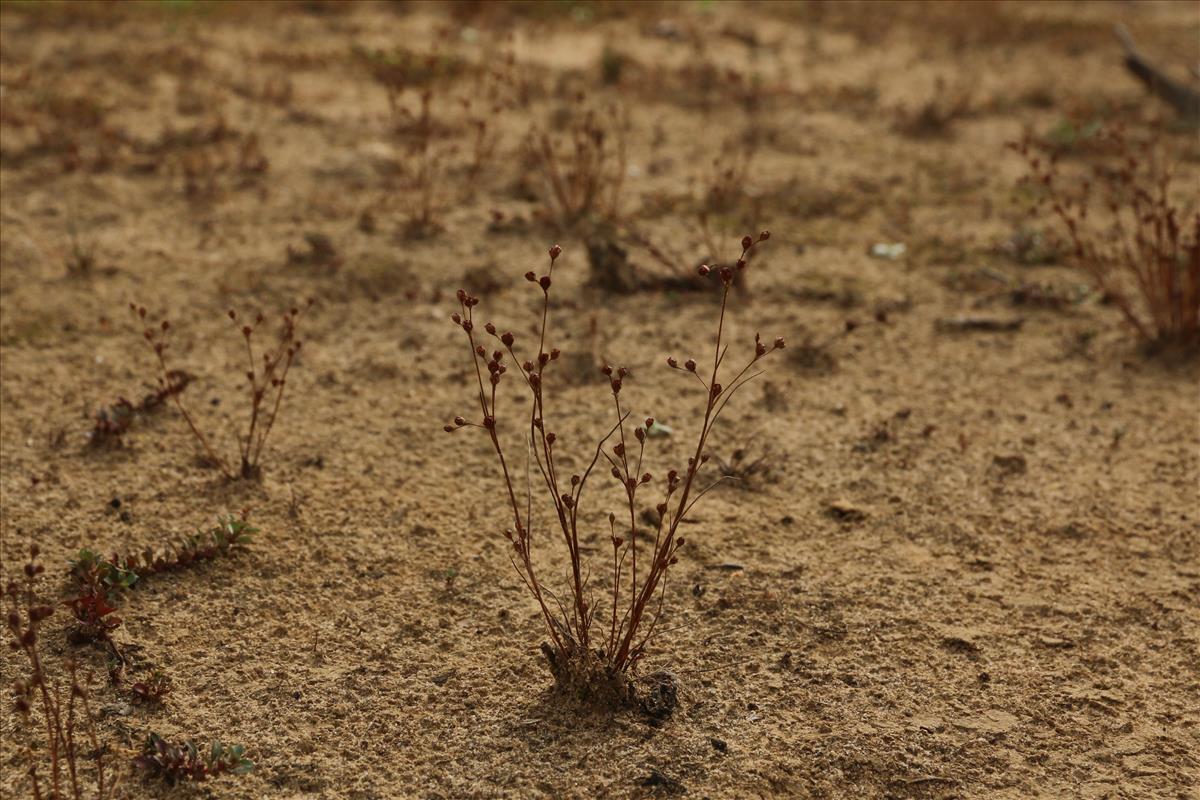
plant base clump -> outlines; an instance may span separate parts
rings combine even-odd
[[[556,689],[562,694],[585,704],[614,709],[636,706],[637,694],[635,683],[627,673],[616,668],[596,654],[585,652],[568,653],[558,650],[549,643],[542,643],[541,648],[555,679]]]
[[[627,671],[616,668],[598,653],[563,653],[546,641],[540,646],[555,680],[555,689],[558,694],[582,705],[614,711],[619,710],[638,709],[654,720],[663,720],[670,717],[678,703],[678,684],[674,675],[665,671],[658,671],[638,679]]]

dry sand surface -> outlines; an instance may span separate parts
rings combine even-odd
[[[1062,140],[1067,169],[1087,163],[1092,121],[1122,121],[1135,138],[1156,130],[1165,109],[1125,72],[1111,26],[1123,20],[1145,50],[1181,76],[1200,59],[1200,13],[1193,3],[512,5],[294,2],[241,6],[167,2],[141,6],[0,5],[2,518],[4,575],[17,574],[31,541],[41,546],[47,597],[66,596],[66,560],[85,545],[107,553],[155,546],[245,508],[259,532],[247,553],[146,581],[124,600],[114,638],[137,677],[162,669],[175,688],[160,708],[107,681],[103,649],[69,644],[64,608],[43,626],[42,651],[56,676],[70,656],[88,673],[102,741],[129,797],[1050,797],[1187,798],[1200,793],[1200,372],[1194,359],[1148,355],[1054,245],[1049,217],[1029,218],[1015,186],[1025,167],[1004,145],[1028,131]],[[568,355],[550,404],[567,466],[583,463],[612,410],[598,361],[630,365],[625,398],[675,431],[652,442],[650,465],[659,473],[686,460],[703,398],[662,360],[709,352],[716,291],[603,289],[590,280],[608,270],[686,277],[702,259],[734,259],[741,234],[772,230],[733,298],[727,326],[737,352],[758,332],[790,342],[731,405],[709,448],[724,462],[762,463],[699,504],[668,586],[660,636],[639,669],[676,675],[680,705],[667,721],[581,709],[552,694],[539,611],[509,564],[505,499],[486,437],[441,427],[471,409],[473,380],[462,335],[447,319],[463,284],[484,298],[478,312],[529,338],[540,294],[520,277],[559,242],[552,339]],[[275,313],[305,298],[299,354],[259,482],[222,480],[171,405],[136,419],[121,447],[88,446],[96,410],[152,390],[156,369],[127,308],[134,301],[171,318],[173,363],[195,376],[182,397],[225,454],[247,409],[240,338],[225,311]],[[595,108],[627,148],[616,225],[560,222],[527,141],[531,126],[564,131],[583,107]],[[245,744],[254,773],[171,790],[134,776],[127,764],[149,734]],[[0,741],[3,794],[27,797],[21,727],[6,698]],[[1161,137],[1195,206],[1200,159],[1196,133],[1168,124]],[[585,546],[601,560],[617,496],[609,486],[591,499]],[[433,133],[424,157],[414,142],[423,87],[430,87]],[[587,242],[616,242],[631,263],[590,263]],[[23,672],[21,655],[5,649],[0,676],[6,687]],[[537,558],[557,586],[562,552],[547,545]],[[987,318],[1000,330],[952,330],[939,320]],[[389,103],[387,80],[413,84]],[[636,237],[666,252],[668,269]]]

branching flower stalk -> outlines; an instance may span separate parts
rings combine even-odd
[[[268,437],[277,418],[285,392],[287,375],[303,343],[296,337],[296,325],[299,309],[293,308],[282,315],[281,326],[274,343],[266,346],[260,352],[261,359],[255,355],[254,334],[264,321],[264,315],[258,313],[252,322],[244,321],[240,326],[247,362],[246,377],[249,383],[250,412],[245,435],[238,434],[239,460],[236,471],[214,448],[184,404],[179,391],[169,394],[211,463],[215,464],[227,479],[255,479],[261,476],[260,459]],[[172,377],[181,373],[169,367],[167,357],[171,327],[168,319],[152,325],[148,320],[146,308],[131,304],[130,309],[143,327],[143,336],[154,353],[159,371],[158,380],[164,391],[172,385]],[[236,326],[239,321],[237,311],[229,310],[228,317]]]
[[[547,192],[546,205],[559,226],[568,228],[592,215],[604,220],[617,219],[627,162],[624,135],[627,120],[615,109],[604,116],[588,110],[566,124],[566,145],[562,145],[548,132],[534,129],[527,138],[526,151],[532,165],[541,173]]]
[[[744,237],[741,255],[732,267],[700,267],[701,276],[716,272],[722,289],[711,368],[705,378],[694,359],[667,358],[668,367],[691,375],[704,388],[705,406],[695,448],[683,472],[670,470],[661,486],[662,500],[656,506],[658,523],[653,546],[639,545],[637,525],[640,490],[653,484],[653,474],[643,471],[647,438],[655,423],[651,417],[638,424],[630,423],[631,412],[622,399],[623,384],[629,373],[625,367],[604,366],[613,402],[613,422],[598,442],[586,469],[567,478],[559,470],[559,438],[547,423],[546,369],[561,356],[559,349],[546,346],[554,266],[562,251],[557,245],[549,249],[550,267],[544,276],[529,272],[525,277],[539,287],[543,296],[535,359],[518,357],[513,332],[499,333],[490,321],[477,328],[473,313],[480,300],[461,289],[458,293],[460,311],[451,318],[467,335],[476,379],[480,417],[475,421],[460,416],[444,428],[447,432],[476,427],[486,432],[497,458],[514,524],[505,534],[513,547],[510,557],[517,573],[538,604],[553,644],[547,652],[557,677],[572,664],[581,664],[588,674],[597,663],[608,677],[630,674],[653,640],[663,608],[667,575],[685,541],[678,529],[695,505],[716,483],[700,487],[696,477],[708,457],[706,447],[712,428],[736,392],[759,374],[758,362],[785,343],[781,337],[768,346],[756,333],[753,356],[727,380],[727,305],[736,274],[745,269],[752,248],[770,237],[765,230],[758,238]],[[552,515],[570,562],[570,599],[567,603],[543,583],[535,572],[532,486],[520,497],[499,431],[498,387],[511,364],[515,364],[531,399],[526,435],[529,452],[554,511]],[[619,526],[617,514],[609,513],[611,556],[611,605],[598,633],[594,628],[597,605],[580,545],[579,525],[584,489],[603,456],[614,480],[620,484],[626,497]],[[496,340],[495,350],[484,347],[485,336]]]
[[[80,682],[73,661],[68,661],[69,692],[64,706],[62,686],[54,684],[46,672],[39,648],[39,629],[42,623],[53,614],[53,606],[40,602],[35,585],[44,568],[38,561],[39,549],[34,544],[30,549],[30,560],[25,564],[23,585],[13,580],[6,585],[4,596],[8,606],[7,625],[12,638],[10,648],[24,652],[28,664],[29,676],[18,679],[13,686],[13,708],[29,729],[30,737],[25,750],[31,794],[34,798],[80,798],[91,796],[101,800],[112,795],[116,783],[107,772],[87,691]],[[46,733],[44,745],[50,765],[46,786],[39,772],[40,759],[31,730],[34,708],[39,701]],[[85,792],[89,785],[79,763],[86,758],[94,762],[94,790]],[[82,733],[87,739],[92,754],[85,756],[80,751],[77,737]]]

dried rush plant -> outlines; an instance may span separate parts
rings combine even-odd
[[[646,533],[637,531],[639,491],[652,485],[653,475],[642,471],[648,433],[654,426],[653,418],[636,425],[621,395],[627,368],[603,367],[610,381],[614,422],[597,443],[589,465],[580,473],[565,477],[558,468],[561,445],[547,418],[546,370],[561,354],[547,344],[552,276],[561,247],[551,247],[548,273],[541,276],[529,271],[525,277],[539,287],[543,294],[536,357],[524,360],[516,354],[514,333],[499,333],[490,321],[477,327],[473,312],[479,300],[461,289],[458,293],[461,311],[451,317],[467,336],[478,387],[479,417],[473,421],[460,416],[444,429],[449,432],[475,427],[485,432],[496,454],[514,524],[507,531],[513,566],[538,604],[552,642],[542,646],[560,688],[582,699],[612,705],[632,704],[638,699],[632,676],[656,632],[663,607],[667,575],[685,541],[678,529],[698,500],[716,483],[701,488],[696,476],[708,456],[705,449],[714,424],[738,390],[759,374],[755,366],[769,353],[784,346],[782,337],[769,346],[756,333],[752,357],[726,381],[726,309],[736,273],[745,269],[750,250],[770,237],[765,230],[756,240],[748,236],[742,240],[742,254],[734,265],[719,268],[699,267],[703,276],[715,271],[722,285],[711,371],[689,358],[681,365],[673,356],[666,361],[671,368],[691,375],[701,385],[705,400],[694,453],[683,471],[670,470],[661,485],[662,499],[656,506],[657,529],[651,546]],[[560,536],[566,548],[570,578],[569,600],[549,588],[537,572],[533,556],[536,539],[542,539],[535,527],[531,480],[522,498],[500,433],[499,384],[510,369],[505,357],[515,366],[532,401],[526,429],[527,447],[554,513],[546,536]],[[626,496],[619,526],[617,514],[610,514],[611,578],[600,591],[611,605],[606,614],[600,610],[590,567],[585,561],[579,531],[584,488],[602,457]],[[482,342],[485,336],[496,339],[497,349],[488,349]]]
[[[246,376],[249,392],[249,409],[246,433],[238,436],[239,460],[237,469],[232,468],[227,460],[219,455],[184,404],[179,391],[167,391],[178,372],[169,366],[168,355],[172,327],[166,318],[153,324],[145,307],[129,304],[137,324],[144,326],[142,334],[155,356],[160,390],[171,398],[185,420],[193,436],[201,446],[208,461],[218,467],[227,480],[261,478],[260,460],[268,437],[279,413],[285,390],[288,373],[303,343],[296,335],[296,322],[301,309],[293,308],[281,315],[281,322],[274,342],[260,347],[260,358],[255,355],[254,335],[264,322],[263,314],[257,314],[252,321],[240,320],[236,311],[230,309],[228,316],[235,326],[241,321],[240,332],[247,360]]]
[[[26,737],[23,755],[31,796],[35,798],[74,798],[93,797],[99,800],[114,796],[116,784],[112,771],[106,771],[105,748],[101,747],[97,733],[96,716],[91,707],[86,683],[80,681],[73,660],[67,660],[67,676],[51,677],[43,660],[40,643],[42,623],[53,614],[54,606],[45,603],[38,592],[39,578],[45,567],[38,562],[39,548],[33,544],[23,570],[24,582],[9,581],[4,590],[10,649],[22,651],[27,661],[27,676],[17,678],[12,686],[13,709],[21,722],[16,726]],[[48,759],[48,775],[38,772]],[[36,732],[39,724],[44,727],[44,736]],[[63,697],[64,684],[68,684],[67,697]]]
[[[1142,341],[1157,347],[1175,345],[1190,347],[1200,342],[1200,213],[1182,204],[1171,190],[1172,166],[1150,148],[1138,153],[1118,128],[1104,132],[1118,155],[1117,162],[1096,165],[1091,179],[1072,181],[1061,173],[1056,155],[1029,138],[1009,146],[1026,159],[1030,171],[1023,181],[1039,190],[1032,214],[1051,212],[1069,236],[1074,262],[1088,272],[1109,301],[1113,302]],[[1101,208],[1109,213],[1106,218],[1094,213]]]

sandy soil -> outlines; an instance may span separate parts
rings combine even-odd
[[[101,652],[65,643],[66,612],[54,615],[43,637],[52,669],[72,655],[89,669],[104,741],[121,768],[148,733],[245,743],[258,767],[253,775],[168,791],[126,776],[127,794],[232,797],[1195,797],[1200,789],[1200,373],[1194,360],[1147,357],[1077,271],[1010,245],[1046,223],[1025,218],[1013,184],[1024,168],[1004,143],[1072,121],[1120,120],[1143,136],[1163,110],[1124,72],[1110,28],[1118,19],[1173,70],[1200,62],[1200,15],[1193,4],[836,5],[492,6],[310,3],[237,8],[192,4],[64,9],[7,3],[0,9],[2,518],[4,573],[13,574],[32,540],[50,566],[47,595],[68,591],[59,567],[83,545],[109,552],[157,545],[244,507],[261,531],[247,555],[148,582],[127,599],[116,639],[141,671],[164,669],[176,687],[161,710],[132,703],[127,688],[108,685]],[[654,444],[656,471],[684,461],[700,400],[661,360],[706,349],[716,308],[710,292],[605,292],[590,286],[586,234],[539,216],[546,189],[519,150],[531,125],[564,126],[581,91],[596,109],[618,104],[629,120],[621,218],[679,258],[679,275],[706,257],[732,258],[743,232],[773,231],[730,315],[731,335],[744,347],[757,329],[791,343],[717,430],[713,453],[767,455],[770,469],[706,498],[669,586],[663,633],[642,670],[670,669],[681,683],[680,708],[661,726],[635,714],[586,713],[556,700],[541,654],[542,623],[507,559],[505,503],[485,440],[440,427],[472,402],[461,334],[446,320],[464,282],[483,295],[482,314],[527,332],[536,297],[519,275],[541,267],[550,242],[564,246],[554,318],[560,348],[579,357],[553,408],[560,436],[579,461],[610,411],[602,377],[582,368],[593,355],[632,367],[627,396],[676,432]],[[272,312],[311,296],[300,326],[305,343],[259,482],[227,483],[205,464],[173,408],[137,420],[120,449],[87,446],[91,415],[120,396],[140,397],[153,382],[153,366],[126,309],[131,300],[171,316],[177,364],[197,376],[184,395],[227,453],[245,406],[238,337],[225,310]],[[378,75],[432,51],[437,147],[459,147],[437,167],[433,231],[415,230],[414,159]],[[16,719],[7,705],[0,732],[4,789],[25,795]],[[1181,188],[1196,201],[1200,160],[1195,133],[1170,129],[1163,140],[1181,159]],[[495,153],[471,172],[471,115],[492,104]],[[1017,329],[953,333],[938,323],[963,314],[1022,322]],[[923,127],[915,119],[939,83],[957,118]],[[590,543],[606,542],[608,494],[594,499]],[[1060,298],[1044,307],[1016,302],[1030,281]],[[905,243],[897,259],[869,256],[874,243]],[[8,686],[22,665],[6,648],[0,677]],[[655,262],[626,241],[632,260],[649,272]],[[333,246],[324,258],[305,241],[316,233]],[[480,78],[479,65],[501,66],[502,81]],[[1065,160],[1089,157],[1085,140]]]

